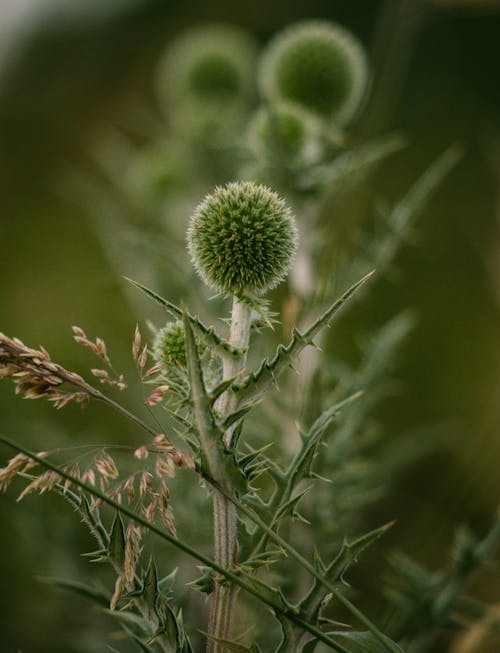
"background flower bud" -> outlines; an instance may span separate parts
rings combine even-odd
[[[259,79],[262,94],[271,100],[283,99],[295,102],[325,119],[340,124],[346,124],[359,109],[366,93],[369,79],[368,63],[362,45],[350,32],[339,26],[325,21],[306,21],[291,26],[278,34],[270,43],[261,60]]]

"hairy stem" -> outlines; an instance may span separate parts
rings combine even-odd
[[[237,555],[237,514],[235,505],[220,493],[216,491],[214,495],[214,558],[217,564],[229,569],[236,565]],[[232,613],[236,589],[233,585],[217,584],[212,598],[207,649],[207,653],[223,653],[225,646],[217,640],[229,639]],[[249,342],[251,321],[251,308],[246,304],[235,297],[233,302],[230,331],[228,341],[235,349],[246,351]],[[224,357],[223,362],[223,380],[234,378],[244,372],[246,363],[246,353],[236,357]],[[221,396],[216,405],[216,409],[222,420],[237,409],[238,399],[235,393],[229,390]],[[224,443],[227,447],[231,447],[235,424],[224,433]]]

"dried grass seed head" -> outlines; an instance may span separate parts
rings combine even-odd
[[[16,394],[20,394],[25,398],[29,399],[46,398],[54,404],[56,408],[62,407],[71,400],[85,405],[89,397],[89,388],[78,374],[69,371],[53,361],[47,351],[42,347],[38,350],[30,348],[17,338],[11,338],[0,332],[0,378],[11,378],[14,382]],[[63,386],[75,387],[80,391],[74,392],[68,392],[62,388]]]
[[[325,21],[305,21],[293,25],[281,32],[272,40],[262,56],[259,73],[259,83],[262,94],[270,100],[285,99],[297,103],[321,117],[340,125],[344,125],[352,119],[359,109],[365,96],[369,82],[369,68],[365,52],[360,42],[347,30],[335,24]]]
[[[287,274],[297,246],[297,230],[292,212],[282,198],[267,187],[250,182],[232,182],[223,187],[217,187],[214,192],[206,196],[194,211],[188,230],[188,248],[195,268],[206,284],[220,292],[241,295],[259,295],[280,283]]]

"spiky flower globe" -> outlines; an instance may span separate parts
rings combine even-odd
[[[234,26],[225,24],[207,24],[187,31],[174,41],[166,51],[158,69],[157,88],[159,97],[167,106],[193,100],[199,105],[205,103],[222,105],[237,102],[245,102],[253,95],[256,57],[256,46],[252,38],[244,31]]]
[[[279,101],[268,106],[264,106],[258,109],[251,118],[247,131],[249,147],[258,159],[281,162],[287,165],[305,165],[317,162],[321,155],[322,150],[321,135],[321,127],[316,117],[308,111],[296,104],[284,101]]]
[[[214,192],[206,196],[194,211],[188,230],[188,247],[197,272],[206,283],[220,292],[241,295],[260,295],[283,280],[289,269],[297,244],[297,229],[291,211],[283,199],[267,187],[250,182],[232,182],[223,187],[216,188]]]
[[[367,60],[363,47],[352,34],[340,26],[324,21],[305,21],[291,26],[280,33],[272,40],[262,57],[259,75],[259,82],[262,94],[269,99],[285,99],[299,104],[323,118],[341,125],[348,123],[360,107],[365,96],[369,80],[369,73]]]
[[[163,372],[167,374],[174,369],[184,369],[187,364],[184,329],[182,322],[178,320],[169,323],[157,332],[153,345],[153,356],[156,362],[161,368]]]

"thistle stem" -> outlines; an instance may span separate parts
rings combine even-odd
[[[230,569],[237,563],[237,514],[235,505],[219,492],[214,491],[214,560],[221,566]],[[223,653],[226,648],[219,640],[229,639],[236,588],[227,584],[217,584],[212,598],[207,649],[207,653]],[[236,349],[246,351],[249,343],[251,322],[251,308],[234,296],[228,342]],[[223,380],[234,378],[242,373],[246,366],[246,354],[236,357],[224,357],[223,362]],[[222,420],[237,409],[238,397],[229,389],[220,398],[215,407]],[[225,447],[231,447],[235,425],[227,429],[223,436]]]

